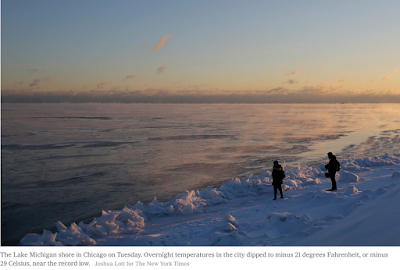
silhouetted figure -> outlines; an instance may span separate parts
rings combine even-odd
[[[335,155],[333,155],[331,151],[327,155],[330,160],[329,162],[325,167],[328,171],[329,172],[325,174],[326,177],[331,179],[332,184],[332,188],[327,191],[330,191],[337,190],[337,187],[335,178],[336,172],[340,170],[340,164],[337,160]]]
[[[278,161],[274,161],[273,169],[272,172],[272,176],[273,180],[272,184],[274,187],[274,200],[276,200],[277,191],[278,189],[281,195],[281,198],[283,198],[283,194],[281,184],[282,186],[283,180],[283,179],[285,176],[285,174],[282,167],[279,163]]]

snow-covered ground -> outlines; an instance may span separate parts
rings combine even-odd
[[[400,212],[398,208],[400,204],[400,154],[386,155],[361,159],[353,158],[341,161],[342,169],[337,173],[338,191],[327,191],[331,186],[330,179],[325,178],[324,163],[317,167],[303,167],[293,170],[287,170],[283,185],[284,199],[273,200],[271,172],[267,170],[261,175],[231,180],[217,188],[209,188],[196,191],[187,191],[169,202],[158,202],[156,198],[148,206],[141,203],[126,206],[121,210],[108,210],[88,224],[80,223],[66,226],[60,222],[56,224],[58,232],[43,231],[43,234],[28,234],[20,240],[20,245],[56,245],[181,246],[233,245],[260,246],[400,246]]]

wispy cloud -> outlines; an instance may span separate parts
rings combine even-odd
[[[266,94],[271,95],[287,95],[289,94],[289,90],[288,90],[284,88],[281,87],[272,89],[266,91]]]
[[[27,69],[27,71],[30,75],[35,74],[37,73],[37,69]]]
[[[324,67],[324,64],[319,64],[321,65],[315,66],[310,68],[309,71],[313,71],[321,68]]]
[[[36,86],[40,81],[40,79],[37,79],[33,80],[33,82],[28,86],[32,87]]]
[[[187,89],[199,90],[203,88],[203,89],[207,86],[203,83],[199,84],[189,84],[187,85]]]
[[[153,49],[156,53],[166,44],[167,40],[172,38],[172,35],[166,34],[158,41],[158,42],[153,48]]]
[[[350,75],[346,78],[345,78],[338,80],[338,83],[343,83],[349,80],[348,77],[349,79]]]
[[[300,71],[301,73],[302,69],[299,69],[290,73],[286,73],[286,76],[295,75],[297,75]]]
[[[343,89],[343,85],[332,84],[325,82],[323,82],[316,85],[308,86],[304,87],[301,89],[294,92],[292,93],[301,94],[315,94],[316,96],[337,95],[341,95],[345,93],[346,92],[341,89]],[[350,94],[347,91],[346,94]]]
[[[165,70],[167,66],[166,65],[165,63],[163,66],[158,68],[157,71],[156,75],[157,75],[163,72],[164,70],[164,68]]]
[[[124,78],[127,79],[134,79],[135,77],[135,75],[128,75]]]
[[[395,75],[398,73],[398,69],[397,68],[395,69],[389,74],[384,77],[383,80],[389,80]]]
[[[294,84],[298,83],[298,80],[294,79],[291,79],[286,82],[289,84]]]
[[[106,83],[107,82],[103,82],[98,85],[97,86],[98,89],[101,89]]]

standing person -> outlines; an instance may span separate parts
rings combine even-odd
[[[328,171],[329,172],[325,174],[327,178],[330,178],[332,183],[332,188],[327,190],[330,191],[337,190],[337,187],[335,178],[336,172],[340,170],[340,164],[337,160],[335,155],[332,154],[332,152],[330,152],[327,154],[330,161],[329,162],[325,167]]]
[[[272,184],[274,187],[274,200],[276,200],[277,190],[279,190],[281,195],[281,198],[283,198],[283,194],[281,184],[282,186],[283,180],[283,179],[285,176],[285,174],[282,167],[279,163],[278,161],[274,161],[274,163],[272,173],[273,182]]]

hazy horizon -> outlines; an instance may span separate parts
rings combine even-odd
[[[365,94],[361,94],[353,96],[337,95],[321,96],[323,95],[303,94],[293,93],[285,95],[275,94],[268,94],[267,92],[251,93],[236,93],[233,91],[221,93],[208,94],[194,93],[179,93],[173,94],[165,92],[158,92],[154,95],[150,95],[140,91],[134,92],[77,92],[68,91],[64,92],[50,92],[46,93],[42,92],[26,93],[19,94],[13,93],[2,95],[2,99],[1,103],[149,103],[172,104],[259,104],[282,103],[325,103],[329,104],[334,103],[400,103],[400,95],[392,95],[378,96]]]

